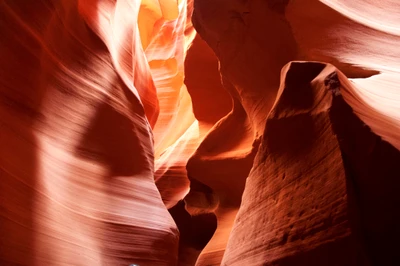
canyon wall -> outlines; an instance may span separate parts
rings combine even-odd
[[[395,0],[371,1],[317,0],[51,0],[4,0],[0,5],[0,265],[281,265],[355,265],[368,266],[400,265],[400,258],[396,248],[400,233],[399,197],[400,183],[400,48],[400,4]]]

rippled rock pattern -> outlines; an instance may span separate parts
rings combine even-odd
[[[0,265],[178,265],[183,266],[232,265],[317,266],[324,265],[373,266],[400,265],[397,243],[400,236],[400,180],[400,4],[395,0],[134,0],[3,0],[0,6]]]

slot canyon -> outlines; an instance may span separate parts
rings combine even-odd
[[[400,266],[400,0],[29,0],[0,0],[0,265],[56,266],[60,265],[195,266]]]

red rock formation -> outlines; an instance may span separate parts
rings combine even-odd
[[[20,1],[4,0],[0,5],[0,265],[11,265],[104,265],[364,265],[399,265],[396,245],[399,234],[398,206],[400,143],[400,53],[399,4],[393,0],[374,1],[316,0],[144,0],[140,1],[118,0],[54,0]]]
[[[374,13],[370,6],[361,9],[364,13],[346,13],[346,4],[338,1],[230,1],[196,1],[193,18],[194,24],[199,33],[213,49],[220,60],[222,76],[236,89],[240,102],[253,125],[256,134],[255,139],[268,132],[284,139],[290,136],[285,128],[272,130],[267,127],[264,132],[264,121],[270,118],[270,111],[278,86],[281,68],[291,60],[315,60],[333,63],[350,78],[358,78],[350,81],[346,78],[340,79],[346,89],[342,92],[344,98],[358,116],[377,134],[398,148],[399,136],[399,91],[396,82],[399,77],[397,61],[392,59],[399,58],[397,45],[400,38],[392,25],[365,23],[365,17]],[[284,182],[272,181],[272,185],[263,188],[263,183],[256,183],[249,188],[250,178],[259,180],[261,174],[271,170],[272,164],[259,159],[254,162],[252,172],[246,185],[246,192],[243,199],[240,213],[236,222],[224,261],[225,265],[260,265],[264,263],[277,263],[276,265],[299,265],[293,261],[278,261],[278,257],[283,258],[292,256],[290,252],[285,251],[288,234],[274,236],[274,231],[267,226],[274,226],[266,215],[278,215],[276,224],[281,223],[280,227],[290,226],[285,211],[259,213],[262,208],[254,198],[257,193],[268,199],[270,193],[279,193]],[[302,173],[306,172],[307,166],[301,163],[291,171]],[[305,205],[312,197],[298,198],[292,195],[293,200]],[[199,265],[219,265],[215,260],[203,261],[198,260]],[[386,43],[383,51],[373,38],[380,38]],[[276,258],[266,251],[270,245],[276,247]],[[261,257],[257,258],[255,250],[250,247],[244,251],[246,245],[260,248]],[[287,162],[277,162],[281,171],[289,167]],[[393,7],[391,1],[387,1],[380,6],[384,9]],[[292,249],[300,256],[306,245]],[[335,254],[319,251],[320,256],[324,259]],[[324,149],[317,146],[310,156],[317,156],[319,151]],[[313,247],[322,246],[323,240],[319,238]],[[294,91],[292,97],[303,97],[302,93]],[[396,222],[393,218],[385,220],[393,226]],[[346,195],[343,178],[341,194]],[[321,167],[327,167],[330,162],[320,162]],[[395,200],[389,197],[386,204],[391,205]],[[396,182],[388,176],[392,186],[396,187]],[[282,205],[289,207],[292,202],[289,200]],[[254,210],[247,206],[254,201]],[[392,155],[387,160],[395,160],[396,155]],[[311,257],[304,253],[304,258],[308,261]],[[384,86],[385,90],[377,90],[378,86]],[[353,12],[355,7],[361,2],[352,4]],[[333,238],[339,237],[341,233],[333,234]],[[312,149],[314,143],[309,143],[308,148]],[[342,215],[348,211],[343,206]],[[393,58],[387,58],[388,53],[392,54]],[[246,241],[242,241],[244,236],[249,236]],[[306,138],[298,141],[307,143]],[[287,147],[288,156],[292,149]],[[235,167],[232,163],[225,168]],[[309,69],[303,66],[305,74]],[[301,83],[302,74],[297,79]],[[311,242],[307,248],[313,249]],[[317,132],[314,138],[321,137]],[[316,209],[310,212],[317,215]],[[286,71],[282,71],[284,80]],[[340,150],[336,145],[336,152]],[[313,103],[312,97],[308,100]],[[281,244],[279,238],[283,239]]]
[[[173,265],[177,263],[179,234],[176,225],[163,203],[154,181],[154,152],[151,126],[156,125],[159,109],[164,110],[163,102],[158,100],[157,93],[165,93],[154,73],[163,71],[158,65],[151,66],[155,60],[166,60],[173,65],[167,58],[156,57],[171,52],[182,72],[185,47],[184,36],[186,13],[186,1],[172,5],[157,4],[161,9],[153,9],[156,23],[148,28],[138,27],[138,13],[147,11],[148,2],[110,1],[43,1],[1,1],[0,6],[1,57],[0,150],[1,239],[0,260],[2,265],[55,265],[59,264],[72,265]],[[146,55],[143,49],[158,48],[150,41],[158,38],[162,49]],[[149,39],[139,39],[139,29]],[[152,36],[158,26],[161,36]],[[177,37],[164,32],[176,31]],[[183,73],[178,84],[183,84]]]

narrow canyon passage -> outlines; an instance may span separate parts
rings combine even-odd
[[[0,4],[0,265],[74,265],[207,266],[211,265],[326,266],[400,266],[397,244],[400,235],[400,65],[400,3],[395,0],[4,0]]]

